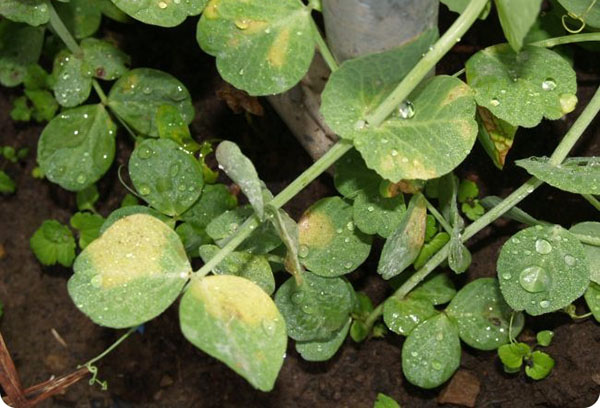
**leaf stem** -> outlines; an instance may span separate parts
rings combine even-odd
[[[49,21],[50,25],[54,31],[64,43],[73,54],[82,55],[82,50],[77,42],[70,33],[53,6],[49,1],[47,4],[49,12],[50,17]]]
[[[319,29],[314,20],[311,17],[311,26],[313,30],[314,34],[314,38],[316,42],[318,50],[331,71],[333,72],[337,70],[339,66],[336,60],[324,39]]]
[[[453,229],[450,225],[446,220],[432,204],[425,198],[427,208],[429,211],[440,224],[443,228],[449,235],[453,235]]]
[[[578,34],[556,37],[533,42],[527,45],[550,48],[560,45],[574,43],[596,41],[600,41],[600,33],[584,33],[582,34]]]
[[[587,194],[582,194],[582,197],[587,200],[590,204],[598,210],[600,211],[600,201],[597,200],[593,195]]]
[[[412,91],[427,75],[435,66],[438,61],[448,52],[473,24],[487,5],[488,0],[472,0],[454,23],[413,68],[400,83],[378,107],[373,112],[366,116],[365,120],[372,126],[379,126],[394,110],[397,106],[407,98]]]
[[[97,80],[93,79],[92,82],[93,87],[100,99],[102,104],[107,107],[108,101],[108,100],[106,95]]]
[[[103,358],[117,347],[127,338],[134,332],[137,330],[137,326],[131,328],[109,347],[97,356],[88,361],[77,368],[84,367],[88,367],[88,368],[96,362]]]

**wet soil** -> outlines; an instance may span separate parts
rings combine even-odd
[[[409,385],[403,378],[401,367],[402,338],[394,335],[356,345],[349,338],[335,357],[327,363],[309,363],[301,360],[291,343],[274,391],[266,394],[255,390],[227,367],[193,347],[180,333],[176,305],[146,325],[144,334],[136,333],[99,364],[100,378],[110,383],[107,393],[82,381],[64,393],[42,404],[47,407],[371,407],[378,391],[398,399],[403,407],[436,407],[440,389],[425,391]],[[30,176],[35,163],[35,148],[42,126],[13,123],[9,117],[10,103],[17,91],[0,89],[0,144],[31,148],[29,158],[18,165],[6,165],[6,170],[19,183],[16,195],[0,197],[0,242],[7,253],[0,261],[0,299],[5,306],[0,328],[26,387],[70,371],[114,342],[122,332],[98,327],[76,309],[65,290],[70,269],[41,267],[29,249],[29,238],[44,219],[54,218],[66,223],[76,209],[74,195]],[[274,192],[279,191],[311,163],[309,158],[264,100],[264,117],[235,114],[214,94],[224,85],[216,71],[213,59],[201,53],[194,41],[194,24],[190,21],[174,30],[135,25],[128,27],[106,22],[102,32],[117,39],[133,58],[133,66],[158,68],[174,74],[188,86],[195,102],[197,115],[191,128],[197,140],[230,139],[238,142],[255,163],[259,173]],[[464,345],[461,366],[479,380],[482,387],[476,401],[476,407],[545,407],[578,408],[591,406],[600,393],[600,326],[592,320],[574,323],[565,315],[556,313],[528,320],[523,336],[531,338],[537,330],[552,329],[556,334],[548,352],[556,359],[556,367],[546,380],[535,382],[522,375],[505,375],[494,352],[480,352]],[[578,110],[562,120],[544,123],[536,129],[520,129],[505,170],[497,171],[479,146],[459,170],[461,176],[477,179],[483,193],[505,196],[528,177],[512,164],[515,159],[550,153],[593,93],[600,79],[597,56],[578,50],[575,61],[580,81]],[[579,221],[600,219],[597,212],[582,199],[544,186],[524,201],[522,207],[537,217],[568,226]],[[502,243],[521,226],[500,219],[468,243],[474,259],[470,271],[454,279],[459,286],[475,278],[495,275],[495,263]],[[498,27],[489,19],[464,38],[459,47],[437,68],[444,73],[456,72],[472,50],[500,41]],[[98,185],[102,194],[98,209],[105,216],[117,206],[126,192],[117,179],[117,166],[126,163],[131,144],[126,134],[119,134],[119,157],[110,172]],[[350,277],[357,290],[363,290],[378,304],[391,290],[375,274],[376,250],[367,263]],[[319,197],[335,194],[330,176],[324,174],[285,207],[295,217]],[[600,125],[598,119],[575,148],[574,155],[600,155]],[[442,15],[442,25],[453,16]],[[53,331],[64,340],[65,346],[58,341]]]

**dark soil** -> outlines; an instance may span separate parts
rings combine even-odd
[[[107,393],[83,381],[45,403],[47,407],[371,407],[378,391],[394,397],[405,407],[436,407],[439,390],[422,391],[404,381],[401,366],[401,337],[392,335],[358,345],[348,339],[340,352],[329,362],[317,364],[301,360],[291,344],[274,391],[266,394],[255,390],[227,367],[193,347],[180,333],[176,305],[163,314],[145,325],[145,334],[136,333],[99,364],[100,378],[109,382]],[[0,95],[0,144],[32,148],[28,160],[18,165],[6,165],[6,170],[18,181],[18,193],[0,199],[0,241],[7,254],[0,262],[0,298],[6,308],[0,326],[25,387],[68,372],[109,346],[122,332],[98,327],[76,309],[66,292],[66,282],[72,272],[65,268],[42,268],[30,251],[28,240],[44,219],[54,218],[66,223],[76,209],[74,195],[48,182],[34,179],[30,175],[35,163],[35,148],[42,126],[14,124],[9,117],[10,103],[17,91],[2,89]],[[214,94],[223,84],[215,69],[214,60],[201,52],[194,41],[194,22],[188,21],[184,26],[168,30],[139,25],[125,26],[105,22],[104,34],[114,36],[133,57],[133,66],[157,67],[175,75],[190,88],[198,112],[192,129],[198,140],[234,139],[257,165],[259,173],[275,193],[280,190],[311,163],[309,158],[267,105],[264,118],[233,114]],[[557,362],[551,377],[537,383],[521,375],[504,375],[495,353],[477,351],[464,346],[461,367],[477,377],[482,385],[476,407],[589,407],[600,394],[600,327],[592,319],[577,323],[560,313],[527,320],[524,339],[541,329],[555,330],[554,342],[548,349]],[[576,59],[579,78],[580,109],[563,120],[545,123],[533,130],[521,129],[504,172],[496,170],[479,146],[459,171],[460,175],[476,178],[484,193],[505,196],[528,177],[511,163],[518,158],[550,153],[592,94],[600,79],[596,55],[577,51]],[[535,216],[568,226],[582,220],[598,220],[598,213],[580,198],[543,186],[521,205]],[[474,256],[470,271],[455,279],[458,286],[478,277],[495,275],[495,263],[502,243],[521,226],[501,220],[487,228],[468,244]],[[477,27],[437,69],[445,73],[456,72],[472,50],[498,42],[499,30],[492,17]],[[116,207],[126,191],[117,180],[117,165],[126,163],[131,144],[127,136],[121,133],[118,161],[99,186],[103,196],[98,208],[105,216]],[[374,273],[376,254],[350,278],[357,289],[366,291],[377,304],[391,291]],[[334,193],[330,176],[324,174],[286,207],[295,218],[316,199]],[[600,128],[597,120],[576,148],[575,155],[600,155]],[[53,329],[67,343],[65,348],[52,333]],[[443,14],[442,22],[453,17]]]

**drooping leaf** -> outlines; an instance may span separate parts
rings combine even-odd
[[[136,147],[130,158],[129,165],[130,178],[136,189],[148,203],[158,210],[170,216],[182,214],[193,205],[200,195],[203,187],[203,180],[202,171],[198,162],[191,155],[184,151],[174,142],[168,139],[146,139]]]
[[[442,313],[428,319],[413,330],[404,342],[402,350],[402,369],[407,380],[416,386],[427,389],[435,388],[449,379],[459,366],[461,357],[461,346],[457,326]]]
[[[309,272],[304,272],[302,284],[298,285],[293,277],[289,279],[277,290],[274,301],[286,320],[288,335],[298,341],[325,341],[331,339],[332,335],[340,330],[347,322],[354,305],[354,295],[352,286],[341,278],[326,278],[315,275]]]
[[[529,364],[525,366],[526,375],[535,380],[540,380],[548,376],[552,370],[555,364],[554,360],[551,356],[544,352],[535,350],[531,355],[530,361],[533,364],[529,365]]]
[[[76,212],[70,219],[70,225],[79,232],[79,245],[82,250],[93,241],[100,236],[100,229],[105,221],[103,217],[99,215],[86,212]]]
[[[83,70],[89,76],[93,76],[100,79],[107,80],[115,80],[124,74],[128,69],[127,67],[130,63],[130,57],[112,44],[106,41],[99,40],[94,38],[88,38],[83,40],[80,44],[83,52]]]
[[[424,239],[426,224],[426,205],[424,197],[420,194],[417,194],[412,197],[405,215],[401,222],[396,229],[385,242],[378,265],[377,272],[385,279],[389,279],[399,274],[412,264],[417,257],[424,243]]]
[[[431,317],[439,313],[433,306],[432,303],[425,299],[409,297],[401,300],[391,296],[384,304],[384,309],[383,318],[386,325],[393,332],[407,337],[412,331],[416,327]]]
[[[55,9],[69,31],[76,39],[82,39],[93,35],[99,28],[101,21],[101,12],[95,1],[83,0],[69,0],[69,3],[61,2],[55,3]]]
[[[456,290],[452,281],[446,273],[437,273],[432,275],[431,275],[411,292],[410,292],[409,297],[415,299],[417,298],[422,299],[426,299],[434,305],[441,305],[450,302],[456,294]]]
[[[32,26],[38,26],[47,23],[49,19],[49,11],[47,3],[47,0],[3,0],[0,4],[0,14],[10,20],[17,22],[25,23]]]
[[[282,366],[287,343],[286,326],[284,319],[269,296],[251,281],[236,276],[223,275],[207,277],[195,280],[182,298],[179,311],[181,328],[185,337],[198,348],[223,362],[261,391],[270,391],[273,387],[279,371]]]
[[[178,296],[191,273],[191,267],[179,238],[173,230],[155,217],[143,214],[135,214],[123,218],[115,222],[97,239],[87,246],[77,258],[74,265],[74,275],[69,279],[68,286],[69,293],[76,306],[96,323],[107,327],[118,328],[132,327],[148,321],[163,312]]]
[[[44,29],[40,27],[33,27],[4,19],[0,21],[0,84],[4,86],[11,87],[19,85],[23,80],[26,74],[28,65],[38,62],[42,49],[44,37]],[[4,7],[4,0],[0,8]],[[14,3],[14,1],[9,1],[9,3]]]
[[[529,46],[517,54],[506,43],[486,48],[472,56],[466,63],[467,83],[475,89],[475,98],[478,104],[486,108],[496,117],[514,126],[534,127],[544,118],[555,120],[574,110],[577,101],[575,73],[567,61],[555,52],[545,48]]]
[[[562,164],[556,165],[551,165],[548,161],[548,157],[532,157],[528,159],[518,160],[516,164],[526,169],[528,173],[553,186],[562,190],[580,194],[600,194],[600,157],[575,157],[566,159]]]
[[[83,60],[67,51],[63,50],[55,57],[52,75],[55,80],[52,88],[57,101],[61,106],[68,107],[74,107],[81,104],[87,100],[90,94],[92,86],[92,80],[91,75],[86,75],[83,68]]]
[[[447,315],[456,322],[461,339],[470,346],[482,350],[493,350],[509,342],[509,327],[511,320],[512,310],[503,299],[496,278],[480,278],[464,286],[456,295],[450,303],[446,311]],[[516,338],[524,326],[524,317],[522,313],[515,313],[512,322],[512,335]]]
[[[115,5],[130,16],[144,23],[165,27],[173,27],[178,25],[184,21],[188,16],[200,15],[208,0],[162,0],[158,1],[154,0],[111,0]]]
[[[117,221],[128,216],[136,214],[150,215],[158,219],[164,223],[172,227],[174,226],[174,221],[169,217],[149,207],[138,205],[132,205],[130,206],[122,207],[114,211],[108,216],[100,229],[100,233],[102,234],[111,226]]]
[[[275,2],[268,0],[253,0],[246,2],[240,2],[236,0],[210,0],[198,24],[197,31],[197,40],[201,48],[209,54],[217,57],[217,67],[221,76],[235,87],[246,91],[251,95],[264,95],[281,93],[295,85],[306,74],[313,57],[315,46],[314,33],[311,23],[310,9],[297,0],[280,0]]]
[[[274,293],[275,289],[275,282],[271,268],[267,259],[264,255],[256,255],[245,252],[234,251],[225,257],[213,270],[214,274],[225,275],[235,275],[249,280],[253,282],[270,295]],[[203,245],[199,250],[200,255],[206,263],[219,252],[220,248],[214,245]]]
[[[16,190],[16,184],[12,178],[4,171],[0,169],[0,193],[5,194],[11,194],[15,192]]]
[[[579,18],[585,22],[585,24],[593,27],[600,28],[600,4],[591,0],[557,0],[569,13],[574,18]]]
[[[542,0],[529,0],[524,2],[521,0],[495,0],[498,15],[505,37],[516,52],[520,51],[523,46],[523,41],[539,14],[541,9]]]
[[[590,278],[594,283],[600,284],[600,247],[587,244],[583,244],[584,249],[586,254],[590,270]],[[572,233],[595,238],[600,240],[600,222],[583,222],[572,226],[569,231]]]
[[[45,220],[30,239],[30,246],[37,259],[44,265],[53,265],[58,263],[66,267],[70,267],[75,259],[75,248],[76,246],[74,238],[68,227],[55,220]]]
[[[176,107],[172,105],[161,105],[157,111],[155,120],[159,137],[173,140],[181,146],[187,151],[193,153],[199,150],[203,147],[195,141],[192,137],[187,123],[183,120],[182,115]]]
[[[244,155],[235,143],[228,141],[222,141],[216,149],[216,157],[221,169],[226,173],[228,177],[234,181],[241,189],[254,209],[259,219],[264,220],[264,205],[262,189],[262,185],[255,168],[251,161]]]
[[[112,163],[115,152],[115,134],[116,128],[102,104],[86,105],[72,109],[66,110],[51,120],[42,132],[38,143],[37,160],[46,177],[51,181],[70,191],[79,191],[96,182],[109,168]]]
[[[226,211],[231,210],[237,206],[237,198],[228,190],[227,186],[220,184],[207,184],[203,187],[201,196],[187,211],[182,214],[182,219],[200,229],[205,229],[210,223],[213,220]]]
[[[339,197],[328,197],[318,201],[308,208],[298,222],[300,247],[299,254],[302,264],[312,272],[318,275],[327,277],[340,276],[351,272],[358,268],[366,259],[371,249],[371,238],[355,228],[352,213],[352,207]]]
[[[590,282],[590,284],[586,291],[584,295],[585,300],[588,307],[592,313],[595,320],[600,322],[600,285],[594,282]]]
[[[509,306],[518,311],[524,310],[531,315],[538,315],[551,312],[567,306],[584,293],[588,285],[590,276],[589,267],[583,245],[570,233],[559,226],[530,227],[516,234],[503,245],[497,264],[498,279],[503,296]]]
[[[295,346],[296,350],[302,357],[305,361],[327,361],[337,352],[344,342],[348,334],[351,322],[351,319],[348,319],[347,323],[337,332],[333,336],[333,337],[325,341],[308,341],[306,342],[296,341]]]
[[[166,104],[174,106],[178,109],[185,123],[190,124],[194,116],[194,109],[191,102],[190,94],[182,83],[169,74],[158,70],[146,68],[138,68],[128,72],[120,78],[112,87],[108,96],[108,105],[133,128],[137,131],[145,135],[157,137],[158,133],[156,121],[156,115],[159,107]]]

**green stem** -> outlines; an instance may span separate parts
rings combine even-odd
[[[445,33],[413,68],[400,83],[390,94],[373,112],[366,116],[365,121],[375,127],[379,126],[398,106],[402,102],[406,99],[413,90],[427,75],[435,66],[438,61],[455,45],[458,39],[463,36],[476,20],[484,9],[489,0],[472,0],[459,17]]]
[[[108,102],[107,96],[106,95],[97,80],[93,79],[92,84],[94,89],[98,95],[103,105],[107,106]]]
[[[97,356],[88,361],[78,367],[89,367],[96,362],[103,358],[117,347],[137,329],[137,327],[132,327],[123,335],[109,347]]]
[[[74,54],[78,55],[82,54],[82,50],[79,45],[68,30],[54,8],[50,2],[47,3],[50,17],[49,21],[50,25],[54,31],[64,43],[70,51]]]
[[[530,43],[529,45],[541,47],[551,48],[560,45],[574,43],[596,41],[600,41],[600,33],[585,33],[581,34],[577,34],[546,39]]]
[[[337,70],[339,66],[335,58],[331,52],[324,39],[319,29],[313,19],[311,19],[311,25],[313,29],[314,33],[314,37],[317,44],[317,47],[321,55],[331,71],[333,72]]]
[[[600,201],[597,200],[593,195],[587,194],[582,194],[582,197],[587,200],[590,204],[598,210],[600,211]]]
[[[571,232],[571,234],[575,236],[580,242],[584,244],[593,246],[600,247],[600,237],[596,236],[585,235]]]
[[[434,206],[428,201],[430,200],[425,199],[427,208],[429,211],[443,228],[448,234],[452,235],[453,231],[453,229],[450,225]]]

